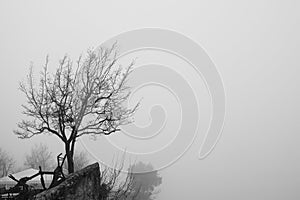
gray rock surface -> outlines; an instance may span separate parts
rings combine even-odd
[[[36,195],[34,199],[39,200],[63,200],[61,199],[70,200],[74,200],[72,199],[81,200],[99,200],[100,182],[100,171],[98,162],[94,164],[90,165],[83,169],[68,176],[64,182],[55,187],[45,191]]]

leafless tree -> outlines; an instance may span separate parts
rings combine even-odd
[[[123,175],[124,161],[124,156],[121,161],[116,161],[113,167],[105,167],[101,174],[101,187],[102,189],[101,194],[104,194],[102,199],[104,200],[108,199],[121,200],[151,200],[155,199],[159,191],[158,187],[162,182],[162,178],[150,163],[146,164],[141,162],[136,163],[130,166],[127,173]]]
[[[105,165],[100,168],[102,168],[100,180],[101,180],[101,192],[102,200],[112,199],[117,200],[135,200],[139,193],[139,189],[135,188],[136,184],[135,182],[134,175],[130,170],[126,173],[123,172],[124,168],[124,165],[125,153],[120,161],[117,159],[114,163],[112,167],[106,166]]]
[[[15,161],[14,160],[8,153],[0,148],[0,177],[6,176],[11,172],[12,172],[14,165]]]
[[[39,145],[35,145],[31,150],[30,153],[25,156],[25,160],[24,165],[35,169],[39,169],[39,166],[41,166],[43,170],[52,170],[55,165],[55,161],[52,154],[49,150],[48,146],[44,144],[40,143]]]
[[[137,105],[132,108],[128,108],[124,105],[130,93],[129,89],[126,85],[126,81],[129,75],[132,70],[133,62],[124,68],[117,64],[117,49],[115,44],[110,48],[100,48],[94,51],[88,51],[86,56],[79,58],[76,64],[75,70],[73,70],[73,64],[70,58],[67,56],[60,60],[59,65],[55,73],[51,74],[48,71],[48,56],[44,68],[41,73],[38,85],[34,82],[32,67],[29,73],[27,84],[21,83],[19,88],[26,96],[27,100],[27,104],[23,105],[24,113],[30,119],[22,120],[18,125],[18,129],[14,131],[20,138],[29,138],[38,134],[47,133],[53,134],[63,141],[67,158],[68,168],[69,173],[74,172],[74,161],[73,159],[76,141],[80,137],[84,135],[108,135],[120,130],[120,125],[126,124],[132,121],[132,116],[137,107]]]

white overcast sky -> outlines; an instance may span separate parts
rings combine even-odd
[[[283,199],[296,200],[300,198],[300,105],[299,75],[300,71],[299,53],[300,49],[300,6],[297,0],[278,1],[280,0],[228,1],[217,0],[207,1],[96,1],[11,1],[0,0],[0,88],[1,93],[0,108],[0,147],[12,154],[21,166],[24,154],[28,152],[31,146],[42,141],[50,145],[53,152],[61,152],[62,146],[55,137],[39,137],[28,140],[19,140],[12,132],[21,117],[21,105],[26,100],[18,90],[18,82],[24,78],[28,70],[29,63],[33,61],[37,69],[43,64],[44,58],[48,54],[54,63],[67,52],[73,59],[90,47],[96,47],[106,40],[117,34],[134,29],[146,27],[159,27],[177,31],[191,38],[203,46],[218,68],[223,78],[227,96],[227,117],[222,137],[214,152],[207,158],[201,161],[196,158],[200,143],[199,138],[188,152],[178,162],[162,171],[163,181],[158,199],[194,199],[217,200],[225,199],[238,200],[243,199],[270,200]]]

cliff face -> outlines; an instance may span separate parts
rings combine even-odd
[[[100,173],[99,164],[95,163],[79,171],[72,174],[66,178],[66,180],[57,186],[36,195],[34,199],[39,200],[63,200],[61,199],[70,200],[98,200],[100,195],[99,190],[100,192]]]

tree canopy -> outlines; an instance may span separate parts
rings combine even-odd
[[[27,117],[18,123],[18,129],[13,132],[20,138],[29,138],[44,133],[50,133],[62,140],[65,146],[65,152],[67,156],[68,168],[70,173],[74,172],[74,164],[73,159],[76,140],[83,135],[108,135],[120,130],[120,126],[131,122],[133,114],[137,107],[129,108],[125,105],[126,101],[130,94],[130,89],[126,84],[127,78],[132,70],[133,62],[126,67],[117,64],[117,48],[115,44],[110,48],[99,48],[93,51],[89,49],[85,56],[80,56],[76,62],[75,67],[72,61],[68,56],[64,56],[60,61],[55,73],[49,73],[48,68],[49,61],[48,57],[39,78],[39,80],[36,84],[33,73],[32,66],[27,77],[27,82],[20,83],[20,90],[26,95],[27,103],[23,105],[23,114]]]

